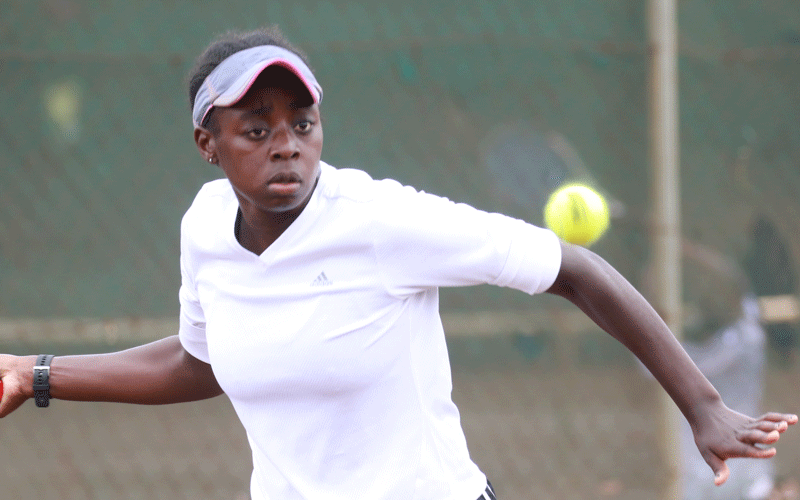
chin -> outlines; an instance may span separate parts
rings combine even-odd
[[[265,210],[276,215],[281,214],[285,214],[289,215],[302,209],[310,198],[311,197],[307,194],[301,198],[293,197],[287,197],[286,199],[280,200],[269,205]]]

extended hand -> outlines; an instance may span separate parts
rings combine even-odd
[[[21,357],[6,355],[0,355],[0,377],[3,383],[3,390],[2,399],[0,399],[0,418],[5,417],[19,407],[28,399],[32,398],[32,371],[35,361],[35,356],[31,357]]]
[[[699,424],[693,428],[695,441],[701,454],[712,470],[715,476],[715,485],[720,486],[728,479],[730,472],[725,460],[732,458],[772,458],[776,453],[776,449],[770,446],[778,441],[781,434],[798,421],[797,415],[771,412],[754,419],[734,411],[721,404],[707,414]]]

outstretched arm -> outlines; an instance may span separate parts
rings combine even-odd
[[[721,400],[720,395],[695,365],[658,314],[635,288],[610,265],[596,254],[582,247],[562,243],[562,264],[558,277],[548,292],[566,298],[580,308],[598,325],[623,344],[640,359],[671,397],[691,425],[700,452],[715,474],[715,482],[718,486],[727,480],[729,473],[725,460],[733,457],[767,458],[774,456],[776,449],[756,446],[774,444],[787,428],[798,420],[796,415],[770,413],[758,418],[751,418],[728,409]]]
[[[215,397],[222,393],[210,366],[192,356],[184,350],[177,336],[172,337],[123,351],[106,354],[74,356],[55,356],[51,366],[50,375],[51,397],[58,399],[80,401],[103,401],[154,405],[194,401]],[[0,355],[0,376],[3,382],[4,390],[0,406],[0,417],[4,417],[16,409],[33,396],[33,367],[37,357]]]

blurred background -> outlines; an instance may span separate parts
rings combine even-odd
[[[305,51],[324,89],[325,160],[336,166],[358,168],[488,210],[503,212],[539,225],[548,194],[564,182],[584,181],[606,195],[614,213],[609,231],[593,248],[646,293],[659,285],[647,279],[652,260],[652,177],[648,153],[649,63],[646,1],[353,1],[234,2],[224,5],[175,1],[4,0],[0,5],[0,145],[0,351],[16,354],[106,352],[177,333],[179,222],[201,184],[222,174],[200,158],[193,143],[186,76],[196,57],[219,32],[276,24]],[[683,283],[685,341],[699,361],[710,358],[709,375],[749,408],[798,412],[800,307],[800,12],[796,0],[699,0],[678,5],[681,225],[686,266]],[[566,302],[549,296],[534,297],[486,286],[442,291],[442,308],[454,372],[454,392],[473,456],[495,485],[501,498],[663,499],[666,463],[660,449],[658,388],[632,357]],[[244,433],[226,399],[157,408],[55,401],[47,412],[27,405],[0,423],[2,498],[79,499],[132,498],[248,498],[250,456]],[[765,470],[762,492],[747,498],[798,499],[800,440],[790,432]],[[749,336],[731,335],[729,327],[744,317],[757,318]]]

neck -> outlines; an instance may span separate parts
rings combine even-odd
[[[283,234],[288,227],[295,221],[303,211],[316,190],[316,185],[320,176],[316,177],[314,186],[309,195],[301,205],[290,210],[274,212],[261,210],[236,192],[239,203],[235,226],[235,236],[239,243],[246,249],[258,255],[262,253]]]
[[[266,214],[262,212],[256,217],[251,214],[247,214],[239,207],[236,220],[235,234],[238,241],[244,248],[258,255],[264,252],[272,243],[278,239],[300,214],[302,210],[296,210]]]

